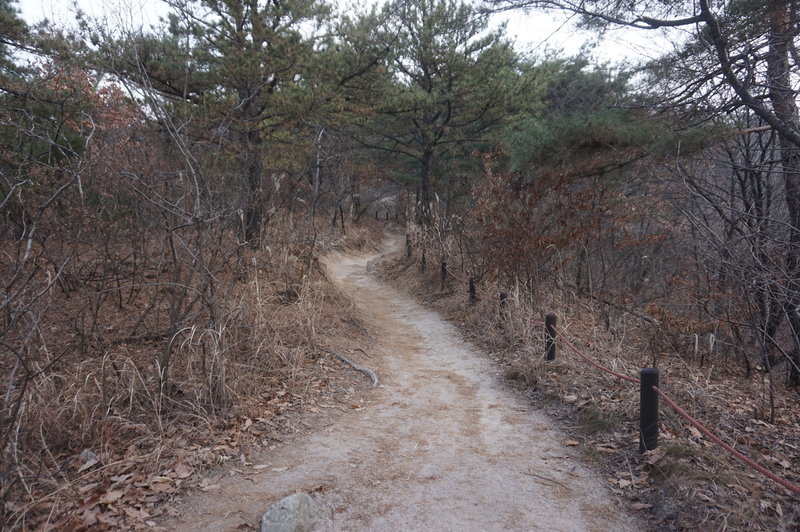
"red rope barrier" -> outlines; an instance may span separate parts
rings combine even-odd
[[[742,462],[752,468],[758,471],[771,480],[779,484],[796,495],[800,495],[800,487],[785,479],[778,476],[735,449],[730,445],[723,441],[712,433],[704,426],[697,421],[657,387],[653,385],[653,389],[680,415],[709,438]]]
[[[740,461],[795,494],[800,496],[800,486],[777,475],[735,449],[715,435],[678,405],[656,386],[652,386],[654,390],[682,417],[688,421],[701,432]],[[593,366],[605,372],[632,383],[641,384],[640,380],[614,371],[601,365],[584,354],[557,329],[555,329],[557,335],[575,354]],[[544,323],[528,320],[531,324],[544,325]]]
[[[558,337],[560,337],[567,346],[580,357],[593,366],[614,376],[635,384],[640,384],[640,380],[617,372],[603,366],[585,355],[556,328],[554,328]],[[529,323],[536,325],[547,325],[543,322],[539,322],[528,319]]]
[[[460,277],[453,272],[447,267],[445,267],[445,271],[451,276],[453,277],[457,280],[463,283],[464,283],[468,282],[464,279]]]
[[[585,355],[578,349],[557,329],[555,329],[557,334],[570,349],[580,357],[593,366],[605,372],[632,383],[636,384],[640,384],[640,380],[617,372],[603,366]]]
[[[518,308],[514,307],[510,307],[510,305],[507,305],[506,310],[509,310],[513,312],[524,321],[526,321],[533,325],[546,326],[545,322],[535,321],[529,318],[522,313]]]

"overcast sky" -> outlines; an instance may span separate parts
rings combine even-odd
[[[498,16],[497,20],[507,20],[507,36],[516,41],[520,51],[532,51],[538,55],[544,54],[545,49],[562,50],[568,55],[576,54],[587,41],[593,41],[592,36],[576,31],[571,20],[562,15],[542,13],[529,14],[515,12]],[[94,0],[77,0],[77,6],[91,17],[106,18],[113,24],[121,23],[136,27],[156,24],[167,11],[166,5],[159,0],[108,0],[101,2]],[[615,61],[653,58],[666,51],[666,41],[654,31],[630,30],[612,32],[594,51],[595,58],[601,61]],[[34,23],[44,18],[68,25],[75,20],[75,0],[20,0],[18,4],[24,19],[29,23]]]

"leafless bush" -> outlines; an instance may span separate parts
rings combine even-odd
[[[321,334],[337,324],[331,322],[329,306],[336,296],[319,269],[316,256],[341,230],[326,225],[313,240],[294,230],[307,220],[306,212],[291,209],[300,189],[278,184],[299,179],[276,171],[275,186],[257,245],[242,241],[238,196],[227,191],[224,175],[232,169],[221,166],[206,144],[194,144],[169,124],[161,131],[113,86],[98,93],[83,74],[56,70],[46,73],[55,87],[72,75],[62,104],[82,97],[84,114],[63,113],[55,127],[72,128],[85,143],[73,149],[41,126],[17,127],[36,117],[33,113],[2,110],[0,127],[15,127],[20,146],[34,142],[53,157],[25,157],[23,148],[1,167],[2,207],[0,256],[0,496],[5,501],[0,520],[13,529],[41,503],[55,512],[60,493],[83,475],[81,453],[90,448],[102,464],[113,464],[130,452],[147,454],[160,447],[178,428],[196,423],[207,427],[248,407],[257,397],[277,388],[302,391]],[[30,93],[29,98],[54,98],[53,93]],[[343,196],[336,205],[344,212]]]

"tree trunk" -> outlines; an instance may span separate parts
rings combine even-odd
[[[784,310],[793,334],[795,346],[789,361],[792,366],[790,373],[790,384],[800,385],[800,358],[800,263],[800,174],[800,147],[785,135],[779,132],[782,171],[785,187],[785,196],[790,219],[789,242],[786,257],[786,270],[788,279]],[[789,2],[780,2],[775,4],[769,13],[769,49],[767,57],[768,79],[770,88],[769,97],[776,117],[795,131],[800,131],[800,115],[795,101],[791,83],[790,54],[792,39]]]
[[[245,134],[247,139],[241,148],[246,149],[244,163],[245,184],[244,233],[245,240],[254,244],[258,242],[263,216],[261,182],[263,167],[261,153],[261,140],[257,132],[249,132]]]
[[[308,227],[308,234],[310,235],[315,233],[314,226],[314,222],[316,214],[317,206],[320,196],[320,189],[321,185],[320,181],[321,167],[321,140],[325,130],[325,129],[321,127],[315,142],[315,163],[313,173],[313,195],[311,199],[311,205],[309,210],[307,223]],[[334,213],[334,225],[336,217]]]
[[[430,205],[431,203],[430,179],[433,161],[433,149],[427,146],[423,150],[421,161],[421,166],[419,190],[419,195],[418,200],[420,207],[418,216],[420,224],[424,226],[430,225],[431,219]]]

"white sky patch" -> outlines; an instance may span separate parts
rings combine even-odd
[[[542,57],[549,51],[561,51],[568,56],[577,54],[586,43],[598,43],[591,52],[594,61],[633,62],[654,58],[670,50],[671,46],[663,33],[656,30],[644,30],[622,29],[608,32],[599,43],[597,36],[584,31],[577,30],[575,26],[576,19],[565,13],[511,11],[496,15],[495,20],[499,23],[505,21],[507,25],[507,37],[515,42],[519,52],[529,52],[534,56]],[[165,17],[170,8],[161,0],[108,0],[101,2],[94,0],[21,0],[18,4],[23,18],[30,24],[46,19],[67,27],[74,25],[76,9],[80,9],[90,17],[102,21],[111,27],[134,28],[157,26],[160,17]]]
[[[101,2],[94,0],[21,0],[18,4],[23,19],[31,25],[45,18],[59,25],[69,27],[74,26],[76,13],[79,9],[91,18],[106,21],[109,25],[128,27],[151,27],[158,24],[160,17],[164,17],[169,11],[169,7],[163,2],[159,0],[109,0]]]
[[[594,45],[591,54],[595,60],[617,62],[625,61],[636,62],[644,60],[654,59],[670,51],[672,47],[666,33],[659,30],[641,30],[626,28],[607,30],[601,39],[597,34],[577,28],[577,17],[563,12],[513,12],[500,15],[498,20],[505,20],[507,25],[507,37],[515,41],[520,52],[529,52],[536,56],[543,56],[548,51],[562,51],[565,56],[576,55],[586,45]]]

